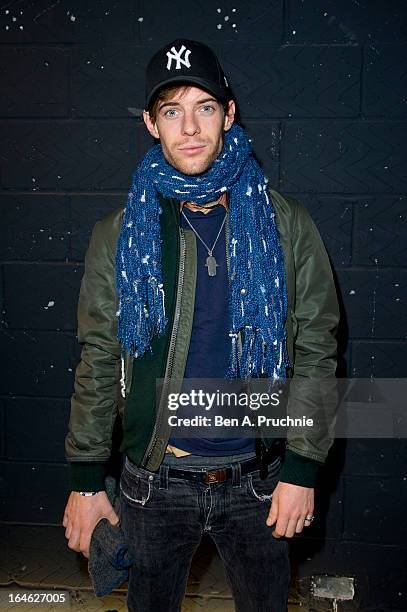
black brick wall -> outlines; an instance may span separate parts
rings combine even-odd
[[[0,386],[0,518],[7,521],[59,522],[65,501],[67,474],[63,449],[74,371],[79,353],[76,337],[76,305],[87,243],[94,221],[124,203],[133,169],[151,142],[141,122],[145,62],[162,43],[181,35],[207,42],[218,52],[238,100],[242,119],[273,186],[305,202],[320,230],[334,266],[344,311],[341,343],[348,376],[406,377],[406,162],[404,153],[407,136],[406,47],[407,35],[405,2],[393,0],[386,3],[368,0],[291,0],[164,3],[160,0],[82,1],[20,0],[0,8],[0,67],[2,96],[0,100],[0,275],[2,376]],[[337,441],[323,475],[317,503],[323,519],[292,545],[302,575],[328,572],[355,576],[360,609],[407,609],[406,582],[406,469],[404,441]]]

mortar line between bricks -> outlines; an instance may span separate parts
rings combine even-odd
[[[37,260],[3,260],[2,263],[4,265],[24,265],[28,264],[41,266],[45,264],[50,265],[76,267],[74,266],[82,267],[84,264],[84,260],[80,261],[76,260],[68,260],[70,261],[62,260],[47,260],[43,259],[39,261]]]
[[[283,0],[282,11],[282,30],[281,47],[286,46],[284,43],[287,37],[288,33],[289,8],[288,0]]]
[[[345,528],[345,517],[346,499],[346,495],[347,495],[345,483],[344,479],[341,474],[340,480],[342,492],[341,516],[342,517],[340,521],[341,525],[339,538],[337,540],[342,543],[343,541],[344,534]]]
[[[9,443],[8,437],[6,434],[7,430],[8,432],[7,423],[7,408],[5,403],[4,402],[3,407],[1,414],[1,423],[3,428],[3,432],[0,435],[4,436],[3,437],[3,453],[5,457],[7,457],[8,451],[8,441]]]
[[[55,335],[62,335],[68,338],[76,340],[77,339],[76,334],[76,329],[67,329],[65,330],[53,328],[35,328],[37,329],[29,328],[13,328],[9,326],[9,327],[1,329],[2,333],[22,332],[25,334],[29,333],[34,334],[41,333],[39,334],[46,333],[51,333]]]
[[[350,263],[349,268],[353,268],[355,264],[354,263],[354,247],[357,243],[356,238],[356,227],[357,207],[356,203],[350,201],[351,211],[351,220],[350,243]]]
[[[72,257],[72,241],[73,231],[72,216],[72,212],[71,197],[67,193],[64,197],[64,203],[65,209],[67,230],[66,237],[67,237],[66,244],[66,256],[65,261],[60,263],[72,263],[75,265],[77,264],[75,262],[71,261]]]
[[[350,377],[353,370],[354,372],[353,359],[353,343],[348,337],[346,344],[346,346],[343,352],[342,357],[342,358],[345,363],[345,372],[349,373]],[[348,353],[348,360],[346,357],[346,350]]]
[[[3,267],[5,263],[5,262],[1,261],[0,263],[1,267],[1,301],[0,305],[1,313],[1,321],[3,324],[3,315],[5,315],[5,311],[6,297],[5,293],[6,289],[5,284],[5,271]]]
[[[307,41],[299,42],[283,42],[279,45],[270,45],[269,41],[262,42],[257,40],[255,43],[243,39],[239,42],[235,39],[225,39],[224,42],[214,41],[213,44],[217,44],[228,47],[232,45],[246,44],[252,47],[267,47],[271,48],[288,47],[296,47],[300,48],[305,47],[336,47],[355,48],[371,44],[368,40],[364,41],[360,43],[324,42],[319,43]],[[50,47],[74,49],[74,50],[81,49],[85,50],[91,47],[98,49],[101,41],[95,40],[91,42],[64,41],[58,42],[48,41],[50,42],[33,41],[8,42],[0,41],[0,47],[5,48],[9,47],[13,49],[23,48]],[[145,48],[153,52],[157,47],[144,41],[135,44],[133,38],[123,42],[117,41],[106,41],[103,45],[104,48],[114,47],[117,48],[141,50]],[[388,41],[384,41],[377,44],[377,46],[384,47],[407,47],[407,42],[403,41],[394,42]],[[0,8],[4,9],[5,5]]]
[[[26,522],[14,521],[0,520],[0,527],[10,527],[14,526],[19,527],[55,527],[62,528],[62,523],[51,523],[47,522],[43,523],[33,522]],[[15,578],[12,582],[16,582]]]
[[[348,538],[341,540],[341,544],[352,544],[357,543],[368,546],[373,546],[380,547],[380,549],[385,547],[389,549],[402,550],[404,551],[406,549],[405,545],[399,544],[395,544],[385,543],[380,540],[373,541],[369,540],[353,539]],[[395,479],[400,481],[400,478]],[[376,478],[377,480],[377,475]]]
[[[7,123],[12,123],[14,122],[20,124],[31,123],[35,121],[37,123],[45,123],[58,122],[59,124],[76,122],[81,123],[88,121],[103,123],[114,122],[129,122],[136,123],[140,125],[144,124],[142,118],[134,115],[104,116],[101,115],[97,116],[70,116],[65,115],[47,116],[20,116],[12,117],[0,115],[0,121]]]
[[[143,44],[142,39],[142,34],[141,23],[139,23],[137,19],[134,19],[133,24],[133,39],[137,41],[136,46],[141,47],[139,48],[145,47],[149,48],[148,44]],[[136,14],[140,16],[144,14],[143,3],[139,0],[135,0],[135,4]]]
[[[0,400],[6,401],[7,400],[30,400],[37,399],[41,401],[45,400],[48,401],[56,401],[54,400],[65,402],[71,400],[71,395],[62,397],[61,396],[41,395],[42,396],[36,395],[30,395],[10,394],[6,395],[4,394],[0,394]]]
[[[72,72],[72,52],[67,53],[65,52],[65,57],[66,63],[65,61],[66,80],[67,78],[66,84],[66,88],[65,105],[66,103],[65,111],[66,117],[69,118],[72,116],[72,84],[71,80]]]
[[[319,197],[336,199],[340,198],[345,201],[350,201],[356,198],[370,199],[371,200],[380,197],[404,199],[407,197],[405,193],[379,192],[373,192],[369,193],[363,192],[353,192],[349,193],[339,192],[310,192],[298,191],[298,192],[286,190],[284,194],[288,196],[299,197]]]
[[[361,59],[360,67],[359,82],[359,114],[361,118],[363,115],[362,108],[363,110],[364,102],[364,95],[363,97],[364,89],[364,74],[365,52],[365,47],[363,44],[360,49]]]
[[[12,458],[4,459],[4,458],[0,460],[0,465],[13,463],[14,464],[32,466],[33,463],[35,463],[35,466],[47,466],[51,465],[62,466],[66,466],[70,464],[66,461],[60,460],[62,461],[49,461],[39,460],[35,458],[31,459],[31,460],[26,458],[23,460],[15,459],[17,458],[11,459]]]
[[[380,541],[373,542],[371,541],[351,540],[348,538],[339,540],[338,538],[330,537],[329,538],[325,536],[323,537],[313,536],[307,535],[306,538],[307,541],[319,542],[323,541],[324,542],[337,543],[342,544],[353,543],[357,541],[363,544],[370,545],[379,545],[380,547],[385,546],[388,548],[405,550],[405,545],[399,544],[391,544],[387,543],[385,544]],[[377,479],[377,475],[372,477]],[[399,478],[395,479],[399,481]]]
[[[128,196],[128,191],[111,191],[102,191],[98,190],[94,191],[72,191],[66,190],[60,191],[40,190],[36,190],[35,192],[27,190],[22,190],[0,189],[0,196],[19,196],[23,195],[42,196],[56,196],[60,197],[69,196],[99,196],[97,195],[106,196]]]
[[[28,327],[19,328],[8,325],[7,327],[3,327],[1,331],[14,332],[24,332],[22,333],[28,332],[32,334],[39,333],[50,333],[61,335],[65,335],[68,337],[76,339],[76,334],[77,328],[68,328],[64,329],[52,327],[46,328],[40,327],[36,328]]]
[[[259,117],[242,116],[242,123],[257,123],[275,121],[284,119],[291,123],[301,122],[306,121],[311,124],[316,121],[323,121],[328,122],[331,124],[337,124],[345,122],[351,122],[363,125],[373,122],[379,122],[388,123],[393,121],[406,123],[407,119],[406,115],[391,115],[390,117],[387,115],[374,115],[366,114],[361,117],[355,114],[349,115],[337,115],[339,114],[316,116],[318,115],[291,115],[266,115]]]
[[[290,191],[286,190],[286,195],[304,196],[304,197],[312,195],[318,197],[320,196],[325,197],[331,196],[332,197],[341,197],[344,199],[351,199],[354,197],[364,197],[368,198],[383,197],[401,197],[405,198],[406,196],[405,192],[395,193],[397,192],[336,192],[332,191],[328,192],[324,192],[320,191],[316,192],[308,191]]]
[[[280,125],[280,131],[279,154],[278,179],[277,187],[280,192],[284,195],[284,191],[282,186],[284,178],[283,177],[283,170],[286,166],[285,161],[285,153],[286,147],[282,146],[285,138],[286,122],[285,120],[281,120]],[[295,193],[293,193],[293,194],[295,198]]]

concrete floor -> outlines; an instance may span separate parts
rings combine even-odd
[[[86,559],[67,548],[63,529],[59,527],[0,525],[0,612],[31,612],[43,610],[56,611],[125,612],[127,608],[125,602],[125,585],[108,596],[101,598],[94,597],[88,574]],[[190,574],[182,612],[232,612],[235,610],[230,592],[225,580],[222,564],[209,538],[202,543],[194,558]],[[10,603],[13,594],[26,592],[38,600],[45,591],[52,591],[56,589],[65,594],[66,603]],[[293,594],[290,598],[289,612],[310,612],[307,606],[300,603],[299,597]]]

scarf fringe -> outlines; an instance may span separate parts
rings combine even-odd
[[[134,319],[134,314],[138,313],[134,331],[132,327],[121,325],[118,329],[118,339],[126,348],[128,352],[137,358],[149,350],[151,353],[151,342],[155,336],[161,336],[164,332],[168,321],[165,314],[164,297],[164,293],[162,285],[153,286],[149,283],[145,305],[139,309],[140,301],[143,305],[144,300],[137,300],[134,295],[121,302],[118,314],[119,320],[126,321]],[[155,313],[154,319],[149,315],[150,311]]]
[[[245,380],[252,378],[258,378],[271,377],[275,380],[285,380],[285,370],[290,364],[286,348],[286,334],[278,341],[276,340],[266,339],[261,331],[250,326],[246,326],[244,330],[244,341],[242,347],[242,352],[239,360],[237,349],[238,342],[237,340],[238,334],[232,334],[232,350],[227,371],[226,378],[239,378]]]

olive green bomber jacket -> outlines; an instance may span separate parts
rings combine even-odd
[[[127,355],[121,360],[121,346],[116,336],[118,302],[115,280],[115,252],[123,215],[123,208],[114,211],[95,225],[85,260],[85,272],[82,282],[78,307],[78,338],[83,347],[80,362],[76,370],[69,431],[66,440],[66,456],[71,465],[73,490],[103,490],[104,465],[111,454],[112,430],[117,414],[121,414],[124,433],[122,449],[133,462],[155,471],[161,462],[170,433],[164,426],[155,405],[155,379],[168,376],[168,355],[172,351],[171,376],[182,378],[185,367],[193,316],[196,269],[196,241],[192,231],[179,228],[179,201],[162,200],[163,213],[160,217],[163,255],[163,271],[166,306],[169,324],[163,337],[153,340],[153,352],[135,360]],[[322,240],[306,208],[299,202],[270,189],[284,257],[288,305],[286,324],[288,354],[293,367],[290,377],[329,378],[335,376],[339,309],[330,264]],[[324,435],[316,442],[297,432],[295,437],[289,437],[280,479],[305,486],[314,486],[317,469],[325,460],[333,439]],[[305,401],[293,392],[288,399],[291,403]]]

